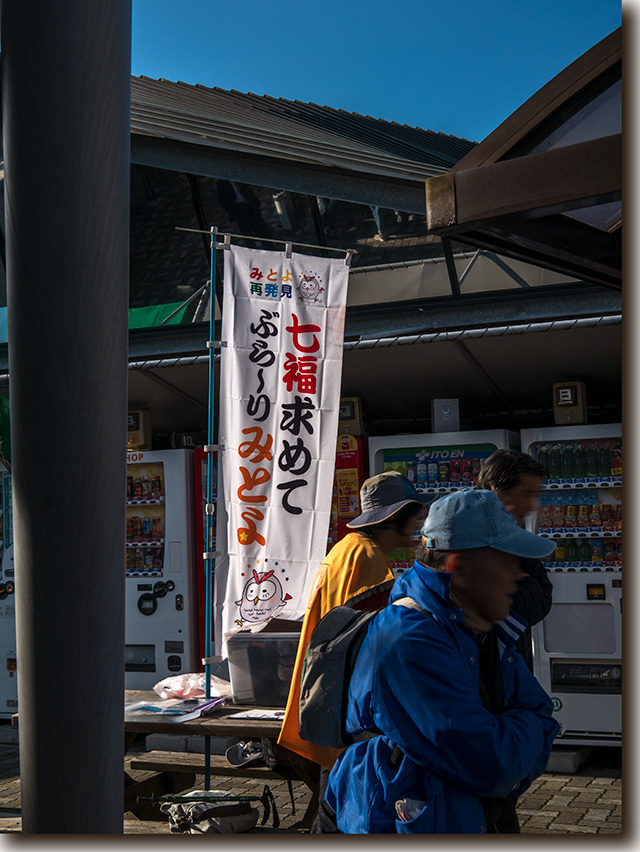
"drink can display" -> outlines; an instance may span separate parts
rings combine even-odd
[[[153,497],[158,498],[162,495],[163,492],[162,481],[159,475],[156,475],[152,481],[152,493]]]
[[[616,504],[615,513],[615,530],[622,530],[622,503],[620,502]]]
[[[618,550],[617,541],[613,540],[605,540],[603,548],[603,561],[606,566],[612,566],[616,564],[618,557]]]
[[[541,529],[550,529],[552,526],[552,514],[551,507],[546,505],[540,507],[540,523],[539,525]]]
[[[587,445],[586,456],[586,474],[587,478],[592,479],[598,478],[599,472],[599,449],[596,442],[591,442]]]
[[[601,529],[601,520],[600,503],[591,504],[590,508],[589,519],[589,526],[592,528]]]
[[[575,478],[582,479],[586,478],[586,451],[581,443],[579,443],[575,451],[574,460],[574,474]]]
[[[571,504],[566,506],[565,517],[565,527],[568,529],[573,529],[577,528],[577,505]]]
[[[153,566],[153,552],[151,548],[144,549],[144,558],[143,556],[144,566],[145,570],[150,570]]]
[[[577,539],[572,539],[567,542],[566,549],[567,562],[571,563],[577,563],[579,560],[579,547]]]
[[[591,543],[591,561],[594,563],[603,563],[603,543],[601,539],[594,539]]]
[[[572,444],[565,444],[562,453],[561,462],[562,478],[567,479],[573,479],[575,476],[575,470],[574,449]]]
[[[134,500],[134,480],[133,476],[127,476],[127,500]]]
[[[151,536],[152,524],[151,518],[145,516],[142,520],[142,534],[144,538],[148,538]]]
[[[152,495],[152,485],[151,480],[146,477],[142,481],[142,495],[144,499],[150,499]]]
[[[461,481],[461,468],[460,461],[456,460],[451,463],[450,474],[450,478],[451,482],[458,483]]]
[[[143,493],[142,486],[142,477],[136,477],[134,481],[134,499],[142,498]]]
[[[436,483],[438,479],[438,466],[437,462],[433,461],[428,463],[427,468],[427,478],[430,483]]]
[[[620,441],[616,439],[611,454],[611,474],[619,478],[622,474],[622,450]]]
[[[158,539],[162,538],[162,519],[157,517],[152,519],[152,535],[154,539]]]
[[[600,507],[600,512],[601,526],[604,531],[613,531],[615,528],[615,507],[608,503],[603,503]]]
[[[589,505],[582,504],[578,506],[577,524],[579,528],[587,528],[589,525]]]
[[[480,473],[481,465],[481,459],[472,459],[471,463],[472,467],[472,481],[474,484],[477,480]]]
[[[418,462],[417,465],[416,473],[417,483],[424,483],[427,478],[427,466],[425,462]]]
[[[410,462],[407,465],[407,479],[413,484],[415,484],[417,476],[416,465]]]
[[[450,469],[448,461],[442,461],[438,463],[438,482],[449,482]]]
[[[561,449],[559,444],[555,444],[552,448],[549,457],[548,467],[550,479],[555,480],[562,478],[562,466]]]
[[[612,468],[612,461],[611,446],[608,441],[603,441],[599,449],[598,473],[600,478],[607,479],[611,478]]]
[[[565,524],[565,511],[566,507],[563,505],[557,505],[553,506],[552,519],[552,524],[555,529],[563,528]]]
[[[134,553],[133,549],[126,549],[126,571],[131,571],[135,570],[135,564]]]
[[[587,539],[581,539],[579,546],[579,558],[581,562],[586,563],[590,563],[592,560],[592,547],[591,542]]]
[[[462,482],[469,486],[472,482],[473,477],[472,468],[472,463],[470,459],[465,459],[461,461],[461,476]]]
[[[556,546],[553,556],[554,561],[558,563],[565,562],[567,557],[566,550],[566,546],[564,541],[559,541]]]

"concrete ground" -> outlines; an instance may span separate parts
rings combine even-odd
[[[613,748],[596,748],[586,757],[581,765],[571,772],[548,771],[537,779],[521,798],[518,807],[522,833],[526,835],[551,835],[622,834],[622,797],[621,750]],[[19,752],[17,744],[0,744],[0,833],[21,831],[20,804]],[[294,815],[286,782],[269,782],[275,798],[280,818],[280,826],[276,833],[297,834],[303,833],[295,827],[310,797],[309,789],[302,782],[293,784],[295,811]],[[158,811],[158,822],[142,822],[129,813],[125,815],[124,834],[147,834],[170,833],[168,823],[161,820],[162,814]],[[247,779],[215,777],[212,782],[212,788],[260,795],[264,783]],[[264,828],[258,827],[259,833],[274,833],[270,819]],[[204,778],[198,775],[194,789],[204,789]],[[152,773],[132,771],[134,777],[143,778]],[[553,755],[550,767],[563,764],[563,760],[554,760]],[[124,762],[127,769],[131,756],[130,752]]]

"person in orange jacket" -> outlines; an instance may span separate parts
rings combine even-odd
[[[334,607],[345,605],[358,609],[372,611],[386,605],[394,578],[388,554],[398,548],[415,546],[414,536],[420,524],[419,516],[422,506],[432,501],[436,496],[418,493],[409,480],[398,472],[392,471],[373,476],[364,482],[360,491],[361,514],[347,525],[352,530],[330,550],[315,576],[301,630],[301,634],[283,723],[278,743],[321,766],[319,794],[321,799],[329,772],[342,750],[320,746],[301,739],[298,729],[298,711],[302,668],[310,635],[323,616]]]

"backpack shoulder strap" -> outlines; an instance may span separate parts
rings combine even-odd
[[[412,598],[407,596],[393,602],[392,605],[401,606],[408,608],[419,610],[423,615],[431,619],[431,620],[435,620],[433,615],[428,611],[421,607],[419,603]]]

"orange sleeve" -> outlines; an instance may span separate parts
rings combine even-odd
[[[302,628],[282,729],[278,740],[279,744],[327,768],[331,768],[342,750],[318,746],[300,738],[298,731],[299,724],[298,711],[302,667],[310,635],[321,618],[331,609],[355,598],[365,601],[381,594],[387,596],[394,580],[390,562],[384,553],[372,540],[360,533],[353,532],[347,535],[332,548],[316,574]]]

